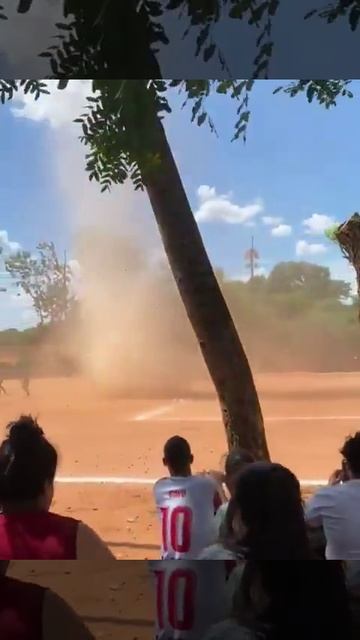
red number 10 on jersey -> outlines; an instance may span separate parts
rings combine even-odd
[[[168,576],[166,571],[155,571],[156,583],[157,623],[160,630],[162,630],[169,625],[173,630],[180,631],[189,631],[193,628],[195,616],[195,601],[197,585],[197,577],[194,571],[183,569],[175,569]]]
[[[172,509],[167,507],[161,508],[162,526],[162,534],[163,548],[164,552],[168,551],[169,547],[174,551],[180,553],[189,553],[191,546],[191,532],[193,516],[191,508],[184,506],[178,506]]]

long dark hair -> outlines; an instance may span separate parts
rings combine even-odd
[[[247,549],[247,557],[258,560],[302,560],[311,559],[311,555],[304,516],[300,485],[296,477],[291,471],[279,464],[256,462],[246,468],[237,479],[234,497],[235,506],[241,516],[241,520],[245,527],[245,533],[238,542]]]
[[[46,481],[53,482],[57,466],[57,453],[54,447],[45,437],[43,431],[35,419],[30,416],[21,416],[18,420],[7,424],[7,436],[0,446],[0,504],[16,502],[23,502],[35,500],[42,495]]]
[[[246,562],[241,581],[234,598],[234,614],[239,622],[251,628],[266,640],[302,640],[342,638],[346,639],[350,637],[351,619],[347,595],[344,572],[340,561],[325,562],[301,561],[285,562],[252,560]],[[259,585],[267,599],[260,612],[256,604],[254,591]]]

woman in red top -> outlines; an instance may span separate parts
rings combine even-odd
[[[76,613],[58,596],[53,592],[38,585],[5,576],[8,565],[7,561],[0,561],[0,637],[9,640],[64,640],[94,640],[94,636],[90,633]]]
[[[37,421],[30,416],[23,416],[18,420],[9,424],[7,428],[8,433],[0,448],[0,503],[1,507],[0,520],[0,560],[21,559],[61,559],[68,560],[77,559],[106,560],[115,559],[110,551],[94,531],[78,520],[50,512],[54,491],[54,481],[58,458],[56,450],[46,438]]]

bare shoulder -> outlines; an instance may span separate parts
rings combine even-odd
[[[64,637],[68,640],[94,640],[94,636],[90,632],[76,613],[62,598],[52,591],[48,590],[45,596],[43,616],[43,634],[44,640],[63,640]]]
[[[77,560],[100,560],[104,561],[111,560],[115,560],[115,557],[105,543],[93,529],[84,523],[79,523],[77,539]]]

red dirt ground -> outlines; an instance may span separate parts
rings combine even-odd
[[[30,562],[29,561],[12,562],[8,574],[50,588],[66,600],[81,617],[98,640],[114,640],[120,638],[124,640],[146,640],[154,637],[154,598],[150,573],[146,562],[114,562],[107,566],[97,566],[92,563],[52,561]]]
[[[23,412],[35,414],[60,453],[59,476],[75,477],[90,476],[116,476],[151,479],[163,474],[161,462],[162,445],[169,436],[178,433],[190,439],[195,457],[195,470],[218,467],[226,446],[216,399],[175,401],[160,399],[129,399],[104,397],[96,387],[83,379],[45,379],[33,381],[31,399],[24,398],[16,380],[5,384],[9,394],[0,398],[1,425]],[[257,383],[264,412],[266,427],[272,458],[287,465],[303,480],[325,479],[339,462],[338,450],[345,436],[357,429],[360,422],[360,374],[340,374],[291,374],[258,376]],[[109,485],[97,484],[58,484],[56,488],[54,510],[78,517],[94,527],[109,544],[119,559],[157,558],[159,534],[151,494],[151,485]]]

